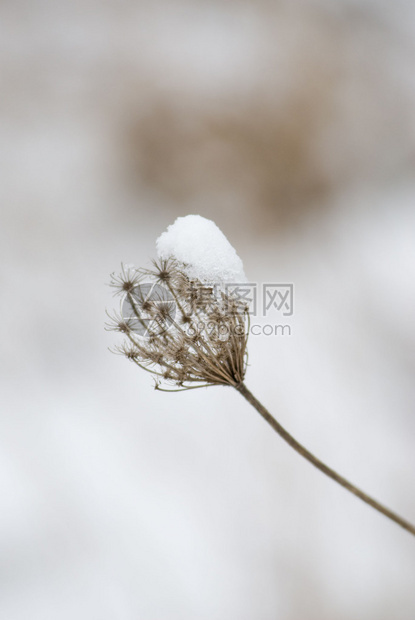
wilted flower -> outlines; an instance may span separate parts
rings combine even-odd
[[[127,341],[117,350],[139,366],[152,373],[156,378],[156,389],[162,389],[159,384],[162,379],[180,389],[187,389],[212,385],[224,385],[237,386],[243,381],[246,369],[246,355],[248,314],[247,309],[239,300],[228,295],[219,286],[207,284],[195,279],[190,279],[174,258],[153,262],[153,269],[135,269],[123,267],[120,274],[113,275],[111,285],[121,297],[121,310],[119,316],[111,316],[111,328],[123,333]]]
[[[179,219],[158,239],[159,261],[154,261],[152,269],[138,269],[123,266],[120,274],[113,275],[111,285],[121,297],[120,314],[112,315],[109,327],[123,334],[126,340],[116,350],[141,368],[153,374],[156,381],[155,389],[165,389],[160,387],[162,380],[176,387],[171,392],[215,385],[233,386],[249,402],[281,437],[297,452],[323,473],[370,506],[415,536],[415,526],[370,497],[321,461],[291,436],[249,390],[243,382],[247,364],[247,338],[249,331],[249,318],[248,309],[241,299],[224,291],[222,285],[230,277],[245,279],[242,262],[223,234],[214,223],[199,216],[192,215]],[[165,258],[164,254],[175,250],[171,257]],[[213,276],[218,276],[218,283],[212,282]]]

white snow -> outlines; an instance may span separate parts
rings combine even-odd
[[[183,269],[189,277],[198,279],[204,282],[233,283],[243,283],[247,281],[244,273],[242,261],[226,237],[214,222],[199,215],[189,215],[177,218],[157,240],[156,245],[159,258],[164,259],[172,257],[183,264]]]

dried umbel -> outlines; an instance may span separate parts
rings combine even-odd
[[[249,390],[243,382],[247,363],[247,335],[249,331],[248,310],[239,299],[226,293],[220,285],[207,284],[196,278],[189,278],[185,266],[172,258],[155,262],[153,269],[122,268],[120,275],[113,275],[111,284],[121,297],[121,313],[111,318],[111,328],[125,335],[125,341],[117,350],[138,366],[154,375],[157,389],[168,391],[179,391],[214,385],[232,386],[249,402],[281,437],[298,453],[319,470],[370,506],[415,536],[415,526],[370,497],[316,457],[289,434]],[[161,380],[174,387],[167,390],[161,387]]]
[[[123,268],[120,274],[112,276],[111,284],[121,299],[120,315],[111,317],[111,328],[124,334],[126,340],[117,350],[140,367],[152,373],[156,379],[156,389],[163,389],[160,381],[176,386],[176,390],[215,385],[238,386],[244,380],[247,358],[248,309],[238,297],[230,295],[218,283],[207,284],[195,279],[190,279],[175,259],[154,261],[152,269],[141,269]]]

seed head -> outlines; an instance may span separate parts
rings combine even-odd
[[[121,297],[121,314],[113,316],[111,328],[124,334],[127,341],[117,350],[141,367],[156,376],[156,389],[160,389],[160,379],[181,389],[215,385],[237,385],[243,381],[247,362],[247,309],[215,286],[207,285],[198,280],[190,280],[178,262],[172,259],[153,262],[153,269],[122,268],[121,274],[112,276],[111,284]]]
[[[115,295],[120,294],[131,292],[138,286],[142,277],[141,273],[134,268],[135,267],[121,265],[121,273],[117,274],[111,274],[110,286],[115,289],[114,293]]]

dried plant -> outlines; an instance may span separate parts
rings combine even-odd
[[[122,306],[119,316],[111,317],[111,328],[124,334],[127,340],[117,349],[140,367],[152,373],[156,378],[156,389],[163,390],[160,380],[177,387],[174,391],[214,385],[229,385],[235,387],[241,384],[245,376],[247,335],[246,330],[247,310],[237,298],[232,298],[219,288],[189,278],[173,259],[154,261],[154,268],[150,270],[123,269],[120,275],[113,275],[111,284],[122,297]]]
[[[122,298],[120,313],[110,317],[111,321],[108,327],[125,335],[125,342],[115,350],[154,376],[156,390],[179,391],[217,385],[234,387],[290,446],[319,470],[376,510],[415,536],[415,526],[387,508],[352,484],[317,458],[289,434],[249,390],[243,382],[247,365],[247,339],[249,331],[249,319],[248,308],[236,297],[228,295],[219,285],[208,285],[196,279],[190,279],[176,260],[153,261],[153,269],[122,268],[120,275],[113,275],[111,285]],[[161,387],[162,381],[173,388]]]

